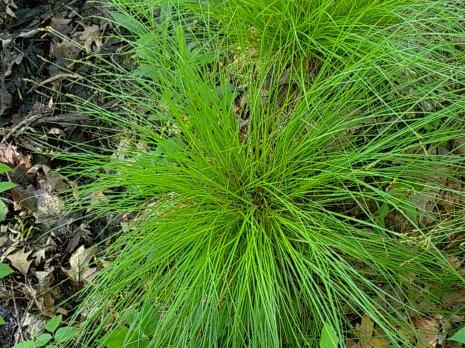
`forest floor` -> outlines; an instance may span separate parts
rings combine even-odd
[[[63,164],[50,157],[41,143],[64,144],[62,140],[81,141],[84,136],[79,126],[86,122],[86,118],[63,107],[62,103],[67,102],[66,93],[85,96],[88,91],[72,83],[77,74],[88,73],[83,66],[72,62],[84,58],[86,50],[97,52],[115,52],[115,41],[104,37],[109,29],[108,23],[99,18],[100,10],[88,2],[81,0],[54,0],[48,1],[4,0],[0,5],[0,38],[2,43],[0,71],[0,162],[14,168],[7,178],[17,185],[12,191],[1,196],[8,208],[7,218],[0,225],[0,261],[12,266],[16,272],[6,280],[0,281],[0,315],[7,323],[0,327],[0,348],[9,347],[42,331],[46,320],[57,314],[67,315],[70,307],[61,303],[81,288],[90,272],[83,274],[83,269],[97,250],[92,247],[101,228],[98,222],[91,222],[75,215],[64,214],[64,204],[59,193],[75,183],[66,180],[55,171]],[[83,50],[70,43],[68,39],[83,45]]]

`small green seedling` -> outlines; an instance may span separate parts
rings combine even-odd
[[[0,279],[2,279],[8,276],[13,273],[14,273],[14,271],[11,267],[6,264],[2,263],[0,263]],[[6,322],[3,317],[0,316],[0,327],[6,324]]]
[[[0,263],[0,279],[2,279],[6,277],[12,273],[14,273],[14,271],[11,267],[6,264],[2,263]]]
[[[326,323],[323,327],[319,344],[320,348],[337,348],[338,346],[338,341],[339,341],[336,333],[332,326],[328,323]]]
[[[46,332],[40,335],[33,340],[28,340],[17,344],[12,348],[31,348],[40,347],[51,348],[64,347],[67,342],[76,334],[76,328],[69,326],[60,326],[62,323],[62,315],[57,315],[59,316],[55,316],[46,322],[45,327]]]
[[[8,182],[1,182],[0,180],[0,193],[11,189],[15,187],[15,184]],[[2,200],[0,200],[0,222],[4,220],[6,217],[7,210],[6,206]],[[10,171],[12,169],[6,165],[2,163],[0,163],[0,174],[2,174]]]
[[[447,339],[450,341],[454,341],[463,344],[465,344],[465,327],[462,327],[462,328],[455,332],[456,333]]]

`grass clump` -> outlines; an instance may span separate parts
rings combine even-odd
[[[311,55],[325,60],[328,53],[334,54],[337,46],[339,54],[352,55],[361,50],[366,52],[367,46],[372,47],[376,46],[381,36],[380,31],[403,21],[402,15],[408,1],[393,1],[361,0],[351,1],[295,0],[291,1],[279,0],[268,1],[260,0],[235,1],[225,0],[200,2],[212,16],[222,23],[225,35],[234,36],[240,42],[246,39],[246,45],[253,43],[261,52],[268,51],[283,51],[292,57],[302,58]]]
[[[457,13],[463,11],[461,2],[453,1],[440,2],[432,0],[355,0],[351,1],[329,0],[270,0],[210,0],[202,1],[180,0],[182,5],[196,3],[200,5],[194,7],[198,13],[206,14],[209,22],[217,23],[223,36],[230,38],[249,54],[277,55],[290,61],[314,60],[318,62],[328,62],[330,57],[333,63],[342,63],[366,58],[368,51],[372,57],[385,56],[391,61],[407,59],[409,54],[404,50],[412,44],[422,46],[423,42],[433,39],[429,34],[446,31],[460,33],[460,21],[457,22]],[[424,42],[426,46],[431,47],[431,43]]]
[[[230,2],[218,3],[239,18],[224,26],[223,20],[190,4],[114,2],[120,11],[114,17],[132,31],[132,51],[137,67],[104,66],[103,76],[112,77],[112,84],[96,86],[96,92],[116,101],[116,112],[81,102],[81,111],[117,127],[119,133],[112,141],[116,149],[97,153],[92,149],[69,155],[83,176],[94,180],[81,188],[82,202],[104,213],[133,213],[133,219],[106,253],[112,262],[92,281],[81,309],[87,312],[81,328],[81,345],[102,346],[117,336],[122,346],[177,347],[287,347],[317,346],[323,329],[334,334],[341,346],[359,317],[366,315],[375,323],[378,336],[395,346],[415,346],[417,339],[411,317],[435,313],[434,305],[425,309],[418,305],[425,296],[434,301],[463,280],[440,249],[452,237],[463,222],[463,193],[451,187],[460,183],[464,159],[455,153],[455,141],[465,132],[463,86],[465,69],[458,64],[459,52],[452,41],[460,32],[455,22],[437,34],[397,21],[418,7],[391,1],[324,2],[320,1]],[[232,75],[234,64],[229,53],[237,34],[256,12],[259,40],[271,38],[272,46],[286,47],[285,52],[317,52],[320,68],[310,80],[305,69],[292,69],[284,56],[260,54],[259,62],[253,60],[242,67],[240,87]],[[426,46],[392,47],[406,41],[391,41],[390,52],[403,52],[404,61],[392,60],[393,55],[376,56],[379,46],[345,50],[347,34],[365,38],[384,20],[387,28],[380,40],[393,39],[386,25],[395,22],[412,37],[436,37]],[[351,58],[333,64],[341,49]],[[435,209],[426,208],[424,200],[434,202]],[[224,39],[224,31],[232,31],[232,38]],[[280,15],[276,22],[265,18]]]

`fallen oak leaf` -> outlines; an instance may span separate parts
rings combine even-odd
[[[463,305],[464,302],[465,304],[465,289],[461,288],[454,288],[454,291],[444,296],[442,300],[442,304],[448,307],[450,307],[458,305]]]
[[[8,255],[6,258],[10,261],[12,266],[23,274],[26,275],[32,262],[27,260],[29,256],[32,252],[32,250],[28,252],[25,252],[25,248],[21,250],[16,252],[16,253]]]
[[[65,18],[65,17],[64,13],[62,13],[58,15],[53,17],[52,18],[50,22],[50,27],[51,27],[56,31],[60,32],[62,34],[67,34],[70,28],[69,25],[72,20],[71,18]]]
[[[60,174],[59,174],[51,170],[48,166],[44,165],[42,165],[43,170],[47,181],[56,192],[62,192],[67,189],[69,185],[67,184],[66,180],[67,179]]]
[[[35,264],[38,264],[46,259],[46,253],[55,250],[56,246],[56,244],[50,236],[49,236],[44,246],[43,246],[32,254],[32,257],[36,258],[35,259]]]
[[[101,41],[99,37],[100,33],[100,27],[97,25],[91,25],[93,26],[89,26],[85,27],[84,31],[79,32],[75,33],[74,37],[78,39],[78,41],[82,42],[83,47],[88,51],[92,51],[92,45],[96,45],[96,52],[99,52],[102,45]]]
[[[13,189],[11,191],[15,210],[25,211],[26,213],[30,213],[34,212],[37,208],[37,199],[35,190],[33,186],[29,185],[28,187],[24,188],[18,185]]]

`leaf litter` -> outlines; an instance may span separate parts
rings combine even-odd
[[[64,163],[54,160],[48,153],[42,142],[66,150],[66,141],[87,141],[93,136],[75,125],[91,124],[87,117],[63,110],[59,103],[67,101],[66,93],[89,97],[89,90],[73,83],[78,74],[89,73],[91,67],[78,66],[72,61],[84,57],[87,51],[114,53],[121,43],[104,37],[109,23],[96,17],[102,10],[86,0],[57,0],[32,2],[25,0],[2,0],[0,4],[0,39],[2,47],[0,53],[0,162],[13,169],[0,180],[16,183],[16,188],[1,195],[1,204],[6,207],[5,220],[0,223],[0,261],[15,272],[0,280],[0,319],[6,322],[0,326],[0,348],[10,347],[16,343],[33,338],[44,332],[44,324],[51,318],[57,315],[68,316],[73,303],[62,306],[62,302],[81,289],[84,283],[93,277],[99,268],[94,262],[98,249],[96,245],[102,239],[98,236],[108,221],[90,220],[81,214],[68,214],[61,194],[79,183],[67,181],[59,172]],[[65,329],[60,334],[66,335]]]

